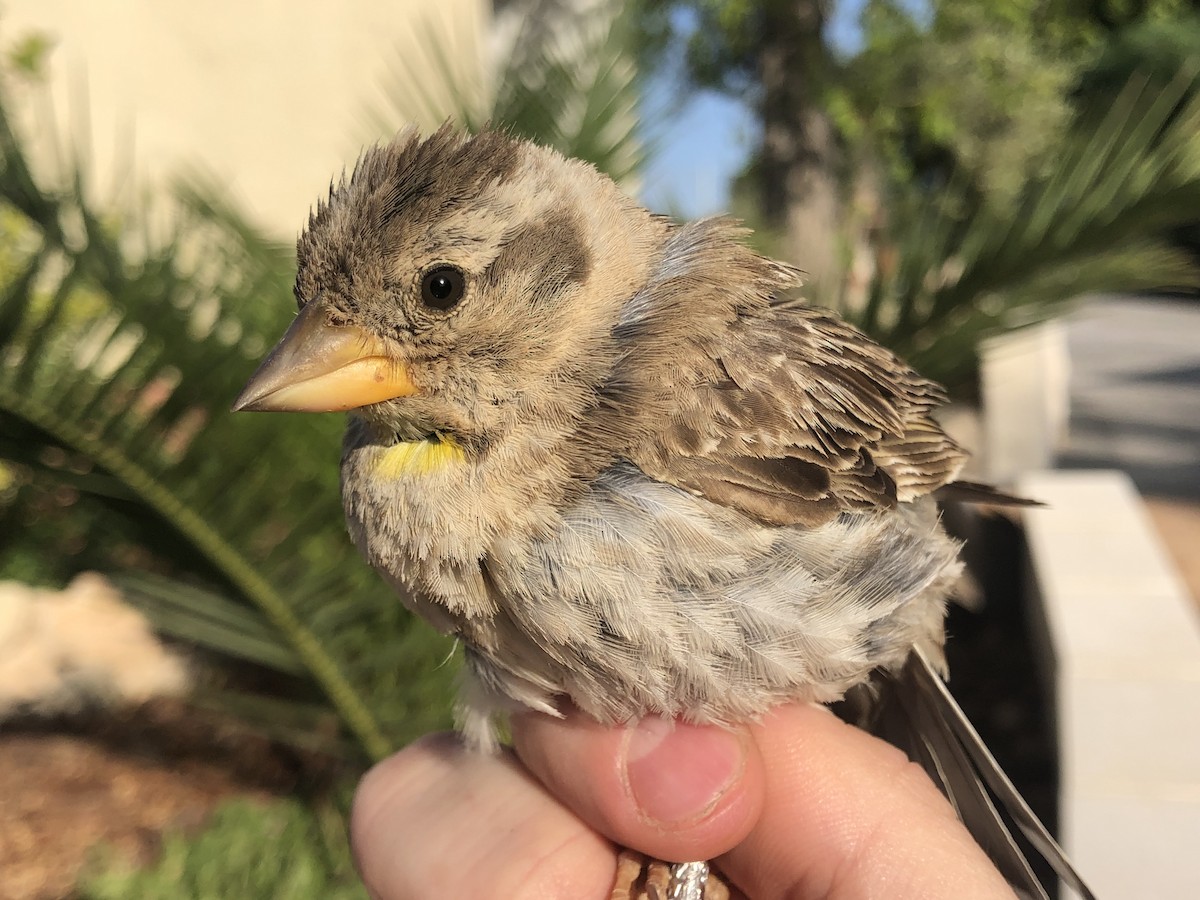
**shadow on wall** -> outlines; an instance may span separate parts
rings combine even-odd
[[[1089,303],[1067,322],[1071,372],[1069,442],[1057,461],[1060,468],[1115,468],[1129,473],[1140,493],[1200,501],[1200,303],[1190,300],[1127,297],[1098,299]]]
[[[1141,494],[1172,497],[1200,501],[1200,424],[1181,423],[1175,426],[1145,423],[1119,423],[1125,428],[1136,427],[1136,434],[1121,434],[1111,419],[1082,410],[1070,417],[1074,446],[1059,458],[1059,467],[1070,469],[1116,468],[1129,474]],[[1191,389],[1200,394],[1200,376]]]

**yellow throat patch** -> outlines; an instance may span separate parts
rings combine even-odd
[[[375,474],[381,478],[394,479],[407,475],[427,475],[465,460],[465,453],[462,447],[450,437],[437,435],[418,441],[400,442],[383,452],[375,466]]]

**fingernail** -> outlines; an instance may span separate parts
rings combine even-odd
[[[725,792],[737,781],[745,767],[746,753],[743,734],[711,726],[696,726],[655,717],[648,717],[629,730],[625,748],[625,772],[626,786],[642,817],[658,823],[676,825],[700,819],[714,808]]]

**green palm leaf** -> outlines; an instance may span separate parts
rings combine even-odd
[[[474,132],[488,122],[503,126],[518,135],[589,162],[629,189],[645,161],[647,151],[639,135],[641,82],[635,67],[630,15],[603,4],[582,14],[563,15],[550,26],[535,16],[525,16],[503,60],[491,67],[478,64],[485,54],[474,45],[470,23],[436,25],[429,19],[416,27],[395,53],[385,89],[386,104],[368,112],[370,138],[388,135],[413,122],[427,132],[449,119]],[[463,61],[472,52],[473,66]]]
[[[1166,239],[1168,229],[1193,221],[1200,206],[1200,95],[1194,90],[1195,72],[1185,72],[1164,89],[1148,87],[1145,79],[1134,79],[1106,112],[1085,114],[1062,139],[1049,172],[1026,183],[1015,204],[980,201],[954,203],[943,195],[918,207],[914,214],[896,218],[900,265],[876,278],[864,309],[848,313],[865,330],[912,362],[918,369],[956,389],[968,383],[974,371],[978,344],[988,335],[1048,318],[1060,312],[1068,302],[1086,293],[1194,288],[1200,284],[1200,271],[1195,260]],[[956,204],[967,212],[954,215]]]

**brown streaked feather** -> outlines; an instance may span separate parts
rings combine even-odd
[[[644,412],[642,422],[621,429],[641,436],[629,449],[630,459],[652,477],[687,489],[772,525],[819,526],[842,511],[892,507],[930,493],[952,480],[966,456],[930,416],[944,400],[943,390],[831,313],[777,298],[799,282],[797,271],[759,256],[739,243],[740,232],[725,220],[707,220],[677,229],[668,241],[656,280],[630,301],[619,331],[630,357],[636,357],[641,383],[620,385]],[[671,360],[672,366],[653,366],[656,357]],[[671,353],[655,352],[669,343]]]
[[[773,524],[805,524],[818,525],[836,513],[837,507],[830,493],[830,477],[827,469],[796,459],[765,459],[743,456],[719,460],[696,457],[679,457],[672,471],[675,484],[715,502],[750,512],[761,521]]]

